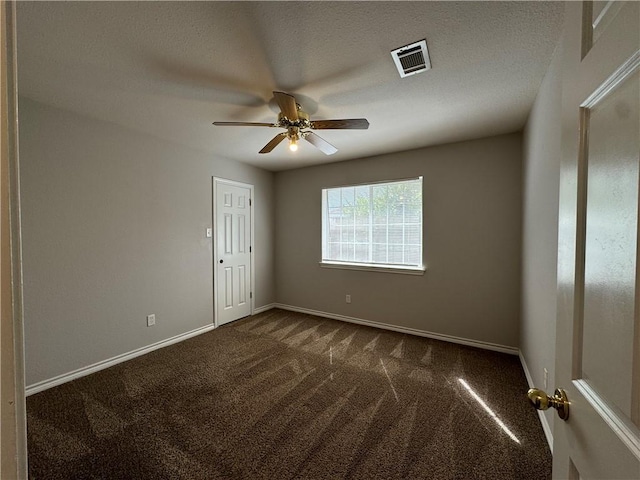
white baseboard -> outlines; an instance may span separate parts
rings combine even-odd
[[[187,339],[207,332],[214,329],[214,325],[212,324],[160,341],[145,347],[140,348],[127,353],[116,356],[79,369],[27,386],[25,392],[27,396],[31,395],[99,371],[120,363],[124,362],[158,349]]]
[[[330,313],[299,307],[283,304],[275,303],[273,308],[278,308],[286,310],[309,314],[332,319],[384,329],[445,341],[452,343],[460,344],[509,354],[518,355],[519,351],[517,348],[453,336],[389,324],[336,314]]]
[[[553,435],[548,420],[543,411],[537,410],[538,415],[544,432],[551,451],[553,454]],[[535,388],[535,386],[523,355],[521,351],[519,351],[519,357],[526,377],[529,388]]]
[[[257,308],[254,308],[253,313],[254,315],[276,308],[276,304],[275,303],[271,303]]]

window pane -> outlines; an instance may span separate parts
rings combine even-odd
[[[388,231],[388,240],[389,244],[403,244],[403,225],[390,225]]]
[[[388,208],[387,197],[387,186],[376,186],[378,185],[372,187],[373,207],[373,224],[387,224],[387,212]]]
[[[342,260],[345,261],[354,261],[354,245],[352,244],[343,244],[342,249]]]
[[[402,246],[390,245],[389,248],[389,253],[388,262],[395,264],[403,264],[403,252],[404,250]]]
[[[351,207],[355,205],[355,188],[353,187],[346,187],[341,189],[342,195],[342,206],[345,207]]]
[[[355,220],[356,224],[361,225],[368,225],[370,221],[370,187],[366,186],[361,186],[355,188]]]
[[[420,265],[421,263],[421,247],[417,246],[406,246],[405,249],[405,263],[409,264]]]
[[[330,189],[327,194],[328,200],[328,207],[330,208],[341,207],[341,194],[339,189]]]
[[[340,244],[338,243],[330,243],[329,245],[328,254],[328,258],[326,259],[338,259],[340,255]]]
[[[329,208],[328,213],[328,214],[330,225],[341,225],[342,211],[340,207],[337,208]]]
[[[369,261],[369,246],[367,243],[366,245],[360,244],[356,244],[355,247],[355,256],[354,260],[357,262],[364,263],[368,263]]]
[[[387,241],[387,226],[385,225],[374,225],[373,228],[373,242],[378,243],[386,243]]]
[[[355,208],[351,206],[346,206],[348,207],[343,207],[342,214],[342,220],[341,220],[343,225],[354,225]]]
[[[366,226],[356,226],[355,229],[355,241],[359,243],[368,243],[369,241],[369,232],[370,230],[368,225]]]
[[[352,226],[348,227],[343,226],[342,229],[341,241],[343,242],[347,242],[352,243],[354,240],[354,233],[353,228]]]
[[[377,244],[373,243],[372,261],[375,263],[387,263],[387,244]]]
[[[404,236],[405,240],[405,244],[419,245],[421,240],[421,229],[422,229],[421,225],[405,225],[405,231]]]
[[[389,224],[399,224],[403,223],[404,219],[404,204],[400,203],[392,203],[389,207]]]
[[[422,211],[421,205],[406,204],[405,208],[404,217],[404,221],[407,223],[421,223]]]

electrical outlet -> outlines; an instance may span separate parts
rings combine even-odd
[[[155,325],[156,317],[155,319],[155,314],[149,314],[151,315],[147,315],[147,326],[150,327]]]
[[[346,303],[349,304],[351,303],[351,296],[352,295],[348,294],[346,296]]]
[[[543,379],[544,389],[547,389],[548,387],[548,372],[547,368],[544,368],[543,371]]]

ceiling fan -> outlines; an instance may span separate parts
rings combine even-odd
[[[298,148],[298,141],[303,138],[327,155],[337,153],[337,148],[332,145],[310,130],[329,129],[368,129],[370,123],[364,118],[355,119],[325,120],[311,121],[308,114],[301,109],[294,96],[283,92],[273,91],[274,97],[280,109],[276,123],[243,122],[212,122],[217,126],[245,126],[278,127],[288,130],[278,134],[258,152],[262,154],[269,153],[281,142],[286,138],[289,140],[289,149],[295,152]]]

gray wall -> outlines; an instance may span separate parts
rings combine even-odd
[[[520,133],[276,173],[276,290],[279,303],[427,331],[516,347],[519,340],[520,299],[522,143]],[[321,188],[334,186],[413,177],[424,175],[424,237],[426,274],[421,276],[321,268],[318,264],[321,254]],[[352,294],[352,304],[345,304],[345,294]]]
[[[22,98],[20,102],[20,149],[24,276],[26,381],[27,386],[213,323],[212,244],[205,236],[205,228],[212,223],[212,177],[217,176],[255,184],[255,211],[256,307],[274,302],[273,174],[244,164],[213,159],[208,155],[114,125],[84,117]],[[156,313],[157,323],[153,328],[146,327],[146,314]]]
[[[561,149],[561,74],[562,44],[558,45],[527,122],[524,134],[523,248],[522,267],[522,318],[520,347],[535,386],[543,388],[543,368],[549,370],[548,389],[554,389],[556,315],[557,292],[558,209]],[[552,426],[555,415],[548,411],[544,413]]]

